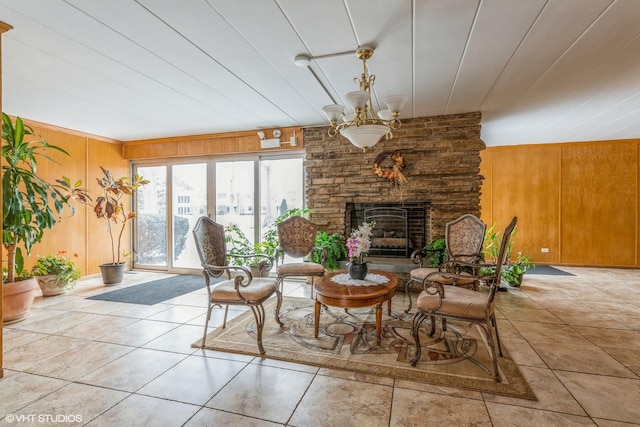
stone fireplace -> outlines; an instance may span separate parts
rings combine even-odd
[[[365,218],[358,216],[357,209],[365,206],[414,207],[421,204],[424,215],[424,232],[410,231],[412,243],[416,248],[444,236],[445,224],[467,213],[480,216],[480,191],[483,177],[479,174],[480,166],[480,151],[486,147],[480,138],[481,113],[471,113],[410,119],[403,122],[402,128],[396,131],[392,140],[382,141],[365,153],[340,136],[329,138],[326,127],[304,128],[304,136],[306,155],[306,174],[307,204],[311,211],[311,219],[318,224],[320,230],[332,233],[338,232],[346,235]],[[404,159],[403,175],[409,180],[407,184],[399,187],[392,181],[375,175],[372,170],[374,161],[381,152],[400,152]]]

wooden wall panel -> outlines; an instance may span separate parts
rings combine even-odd
[[[514,215],[518,217],[517,236],[514,246],[514,252],[521,251],[530,256],[537,262],[556,263],[560,260],[559,241],[559,160],[560,149],[556,146],[544,145],[521,147],[501,147],[493,151],[492,210],[494,221],[487,225],[496,224],[497,230],[503,230]],[[540,248],[548,248],[550,252],[542,253]]]
[[[581,265],[636,266],[638,188],[637,183],[638,165],[637,161],[638,149],[636,141],[603,141],[590,143],[562,145],[562,176],[561,191],[562,263]]]
[[[86,241],[85,234],[87,219],[87,207],[76,202],[73,203],[75,214],[71,215],[71,211],[67,208],[54,228],[45,232],[41,243],[34,247],[34,252],[26,262],[27,269],[31,267],[37,259],[35,253],[42,254],[55,254],[62,250],[67,251],[81,270],[86,274]],[[74,182],[81,180],[86,188],[87,183],[85,178],[86,138],[78,135],[63,133],[40,126],[33,126],[34,131],[44,137],[49,143],[59,146],[68,152],[69,156],[52,150],[50,155],[57,163],[50,162],[43,159],[38,162],[38,173],[50,182],[66,176]],[[78,254],[77,258],[72,254]]]
[[[151,139],[124,142],[123,155],[125,159],[130,160],[198,156],[217,154],[272,152],[299,150],[304,148],[304,141],[302,128],[280,128],[282,134],[280,138],[281,144],[280,148],[261,149],[260,140],[257,134],[257,130],[227,133]],[[263,129],[267,140],[273,138],[273,129]],[[297,146],[291,146],[288,142],[295,136],[297,142]]]

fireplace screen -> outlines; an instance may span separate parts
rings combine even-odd
[[[429,203],[423,203],[383,204],[377,203],[348,203],[347,208],[346,235],[363,223],[374,221],[376,224],[373,230],[372,245],[369,254],[375,256],[409,257],[413,250],[424,247],[428,238],[426,228],[426,222],[428,215]]]

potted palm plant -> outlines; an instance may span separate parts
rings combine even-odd
[[[69,155],[63,148],[48,143],[38,135],[18,117],[12,122],[11,118],[3,112],[2,117],[3,160],[2,169],[3,192],[2,199],[3,215],[2,232],[3,246],[6,251],[7,266],[3,271],[3,322],[22,320],[29,315],[37,286],[36,280],[24,268],[25,255],[29,255],[34,245],[41,241],[45,230],[54,227],[63,211],[66,207],[73,213],[72,198],[86,203],[90,197],[81,189],[82,181],[77,181],[72,185],[70,180],[65,177],[52,183],[46,181],[37,174],[38,160],[44,159],[55,162],[48,154],[55,152]]]
[[[35,277],[42,292],[43,296],[53,296],[63,294],[65,291],[73,288],[76,282],[81,276],[81,272],[72,260],[66,256],[66,251],[60,251],[55,255],[49,254],[44,256],[40,255],[31,270],[31,272]],[[73,255],[77,258],[77,253]]]
[[[116,178],[110,171],[100,166],[103,176],[96,179],[101,191],[100,195],[96,198],[93,209],[98,219],[104,220],[109,237],[111,246],[112,261],[99,265],[104,285],[115,285],[122,282],[125,268],[125,259],[130,256],[129,251],[124,250],[122,246],[122,240],[127,223],[133,221],[137,215],[132,211],[127,211],[124,206],[123,198],[132,196],[140,187],[150,182],[136,173],[133,178],[125,177]]]

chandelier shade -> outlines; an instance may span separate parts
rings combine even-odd
[[[390,131],[389,127],[385,125],[373,124],[369,125],[346,127],[339,132],[350,141],[355,146],[364,150],[374,146],[378,143],[380,139]]]
[[[390,140],[393,136],[392,131],[400,128],[401,123],[398,117],[400,112],[408,100],[408,96],[398,95],[391,95],[383,98],[387,108],[376,112],[373,107],[371,92],[376,76],[369,74],[366,62],[373,54],[373,48],[366,46],[361,46],[356,51],[357,56],[363,63],[363,72],[359,79],[353,79],[359,86],[359,90],[349,92],[345,94],[345,98],[352,111],[345,112],[345,107],[337,104],[326,105],[322,108],[329,121],[331,126],[328,131],[329,136],[334,136],[339,133],[345,137],[355,146],[365,151],[378,143],[383,136]]]

